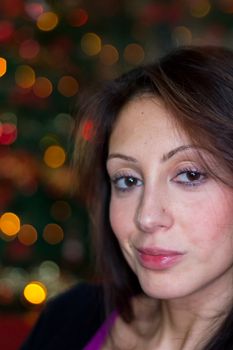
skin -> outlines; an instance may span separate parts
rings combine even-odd
[[[118,344],[133,346],[137,349],[180,349],[194,349],[196,344],[206,333],[210,334],[214,316],[220,315],[217,322],[222,321],[232,301],[233,237],[233,192],[229,187],[216,180],[204,169],[197,152],[185,133],[174,127],[173,119],[160,100],[146,96],[134,98],[125,106],[119,115],[110,139],[107,168],[112,185],[112,192],[110,206],[110,221],[123,253],[128,263],[137,276],[146,296],[133,301],[137,317],[133,324],[127,325],[119,318],[113,329],[113,338],[117,339]],[[170,267],[160,270],[143,266],[137,249],[149,247],[178,251],[181,255],[181,259]],[[208,153],[201,148],[197,150],[216,172],[220,171]],[[104,349],[112,349],[109,342]]]

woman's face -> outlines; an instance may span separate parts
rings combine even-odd
[[[218,174],[221,169],[210,162],[210,155],[201,148],[195,148],[184,133],[178,131],[172,123],[168,112],[160,101],[145,96],[133,100],[126,105],[119,116],[110,139],[109,152],[107,167],[112,185],[112,190],[110,206],[110,221],[123,253],[129,265],[136,274],[143,289],[150,296],[167,299],[190,295],[205,288],[216,285],[224,287],[232,272],[233,258],[233,191],[228,187],[208,174],[201,163],[198,153],[212,166],[214,172]]]

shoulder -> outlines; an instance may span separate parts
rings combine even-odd
[[[82,349],[84,346],[100,326],[104,320],[104,305],[103,290],[101,286],[86,284],[82,283],[75,286],[66,292],[50,300],[46,305],[41,314],[37,323],[25,344],[23,345],[22,350],[37,350],[41,349],[45,350],[50,349]]]

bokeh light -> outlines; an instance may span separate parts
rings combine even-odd
[[[71,208],[69,204],[65,201],[60,200],[55,202],[54,202],[52,206],[51,207],[51,211],[50,211],[53,218],[58,221],[64,221],[68,219],[71,215]]]
[[[30,39],[23,41],[20,46],[19,51],[20,56],[25,59],[31,59],[35,58],[38,54],[40,50],[40,46],[38,42],[34,40]]]
[[[141,45],[134,43],[130,43],[132,44],[127,45],[124,51],[124,58],[126,62],[133,65],[137,65],[143,62],[144,58],[145,55],[144,50]]]
[[[119,59],[119,54],[117,49],[112,45],[106,44],[107,45],[103,45],[100,54],[100,61],[104,64],[110,66],[116,63]]]
[[[19,231],[17,236],[19,241],[23,244],[29,246],[33,244],[37,241],[38,233],[37,235],[37,230],[32,225],[28,224],[23,224],[25,225],[22,225]]]
[[[63,96],[67,97],[71,97],[78,93],[79,85],[77,81],[74,77],[70,76],[64,76],[59,80],[58,85],[58,90]]]
[[[14,31],[14,28],[12,22],[6,20],[2,20],[1,22],[0,20],[0,42],[5,42],[11,39],[12,35]]]
[[[51,168],[57,168],[61,167],[64,163],[66,159],[66,154],[64,150],[61,146],[57,145],[50,145],[46,150],[44,154],[44,161],[48,167],[49,166]]]
[[[173,34],[174,39],[176,42],[177,46],[182,45],[188,45],[192,43],[192,34],[190,30],[187,27],[183,26],[178,26],[174,29]]]
[[[45,31],[50,31],[54,29],[58,24],[58,17],[56,13],[49,11],[47,12],[45,12],[40,15],[37,20],[37,25],[40,30]]]
[[[63,240],[64,236],[64,232],[62,228],[58,224],[52,223],[50,223],[46,225],[43,231],[43,237],[46,242],[52,245],[60,243]]]
[[[40,4],[37,2],[30,2],[25,4],[25,10],[26,12],[32,19],[37,20],[38,17],[44,12],[44,8],[42,4]]]
[[[66,134],[70,133],[73,129],[74,127],[74,120],[70,114],[66,113],[59,113],[54,119],[54,125],[58,133],[59,132]]]
[[[53,87],[51,82],[48,78],[44,77],[38,77],[37,79],[36,77],[35,83],[33,86],[33,91],[36,96],[40,98],[46,98],[50,96],[53,90]]]
[[[93,138],[94,134],[94,125],[92,121],[90,120],[86,120],[83,125],[81,133],[82,133],[82,137],[87,141],[89,141]]]
[[[101,40],[99,36],[97,34],[93,33],[87,33],[85,34],[84,34],[81,40],[81,47],[84,53],[89,56],[94,56],[100,53],[101,49]]]
[[[74,9],[71,13],[69,17],[69,21],[71,25],[72,26],[76,27],[80,27],[86,24],[88,20],[88,14],[86,10],[81,8],[77,8],[79,9]]]
[[[10,212],[7,212],[3,214],[0,219],[0,228],[3,233],[8,236],[13,236],[17,234],[19,232],[20,228],[20,221],[19,217],[15,214]]]
[[[205,17],[210,12],[211,6],[208,0],[198,0],[196,1],[190,2],[190,12],[193,17],[200,18]]]
[[[7,62],[5,58],[1,57],[0,58],[0,77],[1,77],[6,73],[7,69]]]
[[[32,281],[26,285],[24,289],[23,294],[26,300],[30,303],[36,305],[42,304],[46,299],[47,295],[47,290],[45,286],[45,285],[38,281]]]
[[[45,282],[50,283],[57,280],[59,278],[60,274],[60,269],[58,265],[53,261],[49,260],[46,260],[41,263],[39,267],[39,278]]]
[[[15,124],[9,123],[0,123],[0,144],[3,145],[10,145],[16,141],[17,137],[17,128]]]
[[[44,150],[50,146],[56,144],[60,143],[59,142],[59,140],[57,136],[58,135],[52,134],[48,134],[44,136],[40,139],[39,145],[42,150]]]
[[[31,88],[34,85],[35,81],[35,73],[33,69],[28,65],[21,65],[16,69],[15,78],[16,82],[19,87],[27,89],[27,88]]]

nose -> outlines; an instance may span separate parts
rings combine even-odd
[[[138,207],[137,208],[136,215],[135,219],[136,225],[140,231],[147,233],[153,233],[159,230],[165,231],[171,227],[173,223],[173,216],[172,211],[169,205],[169,199],[166,193],[162,189],[158,190],[154,190],[147,188],[149,189],[145,189],[141,196]]]

